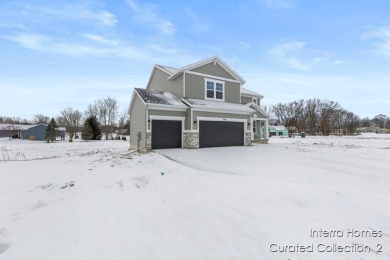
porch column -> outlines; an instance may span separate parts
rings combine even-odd
[[[264,137],[267,141],[269,139],[268,124],[268,118],[264,121],[265,123],[265,130]]]

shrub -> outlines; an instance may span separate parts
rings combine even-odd
[[[28,140],[35,141],[36,140],[36,136],[32,135],[31,134],[28,138]]]

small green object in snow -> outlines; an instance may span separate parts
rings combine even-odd
[[[164,172],[161,172],[161,175],[164,175]]]

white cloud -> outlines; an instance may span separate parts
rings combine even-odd
[[[292,68],[305,71],[310,70],[310,64],[304,62],[295,57],[292,56],[294,51],[300,50],[304,49],[306,43],[302,42],[294,41],[289,41],[284,43],[276,45],[275,47],[270,50],[269,54],[278,61],[287,65]]]
[[[240,48],[240,50],[243,50],[241,51],[249,49],[251,46],[251,44],[246,42],[241,41],[239,42]]]
[[[157,11],[157,6],[155,5],[139,3],[141,4],[136,3],[134,0],[127,0],[128,5],[132,8],[136,15],[136,19],[140,22],[145,24],[149,26],[157,28],[163,34],[169,35],[173,35],[175,33],[176,29],[174,24],[166,19],[160,16],[160,15]]]
[[[337,60],[332,60],[331,57],[335,55],[326,51],[307,48],[306,43],[298,41],[291,40],[275,45],[267,54],[279,62],[284,64],[292,68],[303,71],[307,71],[312,70],[313,66],[326,63],[335,65],[339,65],[345,62]]]
[[[383,54],[385,57],[390,58],[390,28],[385,27],[381,27],[379,28],[375,28],[368,31],[362,34],[362,39],[365,40],[371,40],[375,41],[375,44],[379,53]]]
[[[15,42],[24,47],[32,50],[50,53],[54,53],[63,55],[80,56],[97,56],[101,57],[106,56],[114,56],[128,58],[145,58],[146,52],[134,46],[124,43],[120,43],[115,41],[111,41],[97,35],[87,34],[83,35],[82,37],[87,39],[87,42],[83,42],[81,38],[66,41],[63,39],[36,34],[21,33],[14,36],[2,36],[2,38]]]
[[[210,30],[211,26],[207,18],[207,17],[201,15],[201,16],[198,15],[194,13],[191,9],[187,8],[185,8],[185,12],[187,17],[190,19],[192,23],[191,24],[192,28],[196,30],[196,31],[203,32]]]
[[[81,36],[89,40],[100,44],[109,45],[117,45],[118,43],[118,41],[110,40],[103,37],[99,35],[94,34],[90,34],[86,33],[87,34],[82,34]]]
[[[24,6],[19,7],[20,11],[13,16],[28,22],[29,21],[33,22],[41,20],[47,20],[51,22],[53,21],[53,17],[56,19],[66,20],[72,22],[83,22],[107,26],[114,26],[118,21],[115,15],[110,12],[101,9],[91,5],[79,4],[77,5],[66,5],[60,8],[49,7],[35,6],[30,5]]]

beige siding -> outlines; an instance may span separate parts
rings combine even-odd
[[[186,97],[204,100],[205,98],[205,77],[197,75],[190,74],[186,74],[185,78],[186,86]],[[234,103],[240,103],[240,84],[235,82],[225,81],[225,102]]]
[[[150,82],[148,88],[150,90],[155,90],[171,92],[172,93],[179,97],[183,97],[183,75],[178,76],[175,80],[171,81],[167,80],[170,75],[155,67],[154,71],[151,76]]]
[[[240,114],[221,113],[213,112],[194,111],[193,114],[193,120],[197,120],[198,117],[208,117],[223,118],[227,118],[242,119],[246,119],[249,124],[250,120],[250,115]],[[194,130],[196,130],[195,127]]]
[[[220,77],[235,80],[235,78],[229,73],[224,69],[217,63],[214,66],[214,62],[210,62],[210,63],[204,65],[193,69],[190,71],[192,71],[204,74],[217,76]]]
[[[142,149],[146,148],[146,123],[145,106],[136,93],[135,95],[134,102],[132,106],[132,108],[130,112],[130,143],[131,149],[137,149],[137,139],[138,141],[137,134],[139,132],[141,132],[140,149]]]

